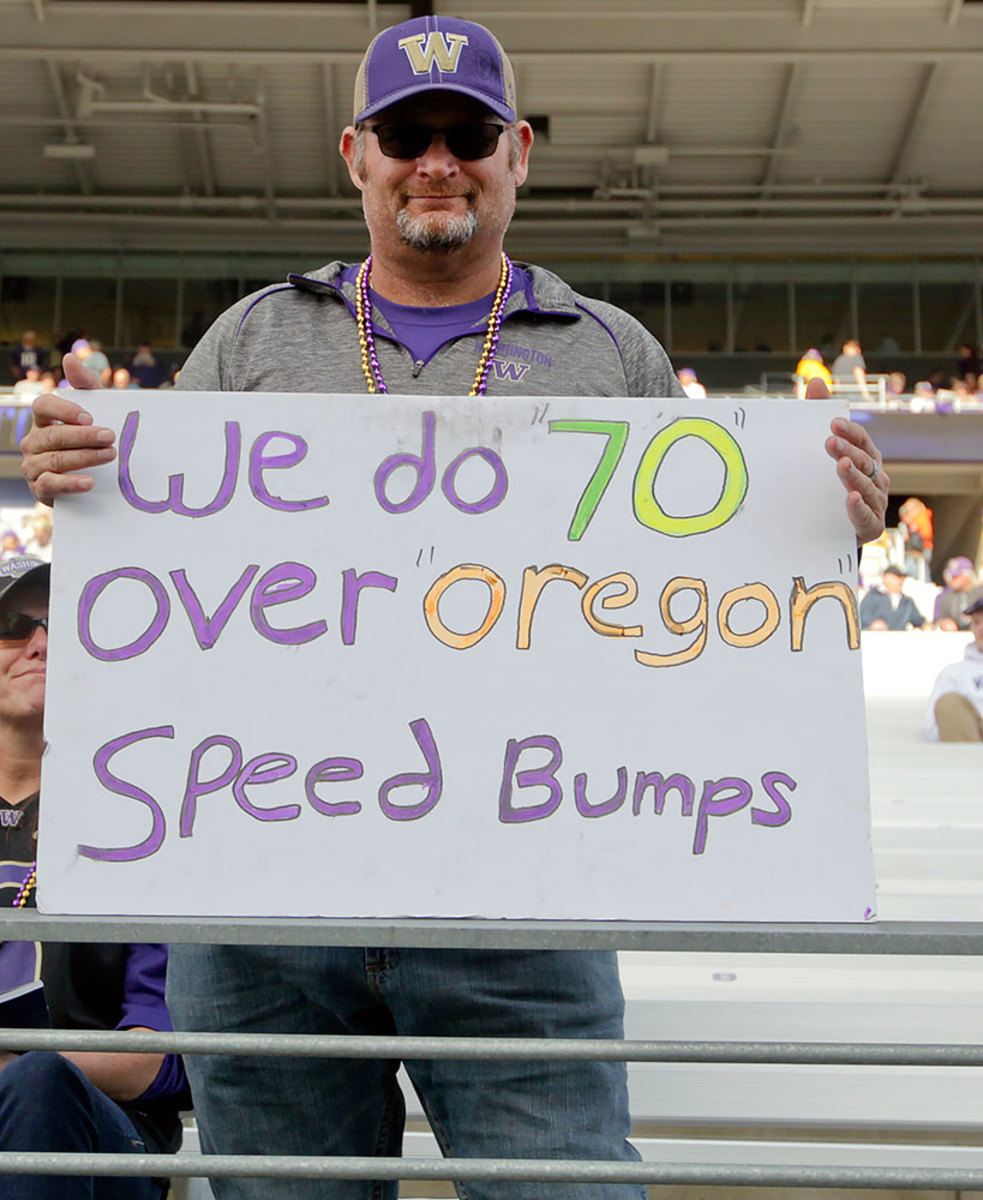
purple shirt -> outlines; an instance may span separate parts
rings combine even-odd
[[[381,297],[370,287],[369,294],[374,314],[372,328],[376,336],[388,337],[404,346],[421,366],[426,365],[442,346],[460,337],[471,335],[484,336],[494,300],[494,292],[475,301],[460,305],[425,307],[401,305]],[[528,274],[521,268],[513,266],[513,280],[510,294],[526,290],[530,282]],[[349,267],[342,274],[343,279],[355,284],[359,267]],[[378,315],[382,317],[386,324],[377,320]]]

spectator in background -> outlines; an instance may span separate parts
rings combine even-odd
[[[959,345],[957,352],[958,357],[953,375],[953,380],[961,380],[965,382],[971,392],[976,392],[981,372],[981,365],[979,357],[974,349],[969,345],[964,343]]]
[[[23,557],[24,551],[19,537],[13,530],[6,530],[0,537],[0,562],[15,558]]]
[[[12,377],[15,383],[25,378],[27,370],[31,368],[38,368],[40,373],[47,366],[49,357],[48,352],[38,344],[36,332],[29,330],[22,333],[20,342],[13,352],[10,362],[10,369]]]
[[[977,395],[975,389],[971,388],[965,379],[954,379],[950,389],[952,410],[958,412],[968,406],[975,406],[977,402]]]
[[[905,564],[908,574],[924,582],[928,577],[934,543],[933,511],[918,498],[911,497],[902,504],[899,510],[900,521],[898,527],[905,544]]]
[[[925,618],[911,597],[903,593],[904,580],[908,577],[904,569],[892,564],[885,568],[882,578],[882,588],[872,587],[863,598],[860,605],[861,629],[902,631],[911,626],[920,629],[926,625]]]
[[[72,345],[71,352],[83,362],[87,368],[93,371],[100,379],[102,386],[108,387],[111,379],[112,369],[108,359],[101,349],[96,348],[89,340],[80,337]]]
[[[900,371],[891,371],[886,384],[886,393],[888,397],[899,397],[906,394],[907,386],[907,382],[905,374]]]
[[[130,372],[126,367],[120,366],[113,371],[111,383],[112,388],[118,390],[139,389],[141,385],[138,381],[133,380]]]
[[[0,1147],[1,1151],[123,1154],[174,1153],[181,1143],[180,1110],[190,1102],[181,1061],[176,1056],[102,1050],[56,1052],[40,1050],[19,1055],[0,1049]],[[46,678],[49,567],[32,559],[21,558],[0,564],[0,812],[1,905],[17,908],[34,907],[37,875],[37,834]],[[158,944],[37,943],[5,941],[0,947],[0,994],[22,989],[19,1008],[3,1005],[0,1020],[5,1026],[100,1030],[148,1029],[168,1032],[172,1027],[164,999],[166,947]],[[169,1180],[136,1175],[110,1178],[6,1175],[2,1187],[3,1200],[164,1200]]]
[[[944,588],[936,598],[933,618],[937,628],[946,631],[964,631],[970,629],[970,621],[967,612],[978,600],[983,599],[983,586],[978,585],[973,564],[968,557],[958,556],[949,559],[943,571]]]
[[[165,372],[151,351],[151,342],[145,340],[138,343],[137,351],[128,364],[129,372],[137,386],[146,389],[154,389],[159,387],[163,381]]]
[[[688,398],[693,399],[707,399],[706,389],[698,380],[695,370],[690,367],[682,367],[677,372],[677,378]]]
[[[809,348],[804,353],[795,368],[796,382],[796,393],[799,398],[805,398],[808,382],[815,377],[824,381],[831,394],[834,386],[832,375],[825,363],[819,350],[815,348]]]
[[[49,563],[52,556],[52,541],[53,533],[52,510],[39,502],[25,519],[24,528],[27,535],[25,539],[25,554]]]
[[[41,369],[37,366],[26,367],[25,375],[14,384],[13,391],[13,396],[30,399],[48,389],[41,382]]]
[[[910,408],[912,412],[934,412],[936,405],[934,388],[928,380],[917,381],[912,390],[912,398],[910,402]]]
[[[866,364],[860,344],[856,339],[849,339],[843,343],[841,354],[834,360],[831,371],[834,381],[839,387],[856,388],[864,401],[869,402],[871,398],[866,379]]]
[[[973,641],[966,647],[963,659],[944,668],[937,679],[930,698],[926,718],[926,736],[932,741],[955,742],[983,742],[983,599],[979,599],[965,611],[973,634]]]

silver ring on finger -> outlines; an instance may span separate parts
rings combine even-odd
[[[875,459],[873,462],[872,468],[867,476],[871,481],[875,480],[880,470],[879,462]]]

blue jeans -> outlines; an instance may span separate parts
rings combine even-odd
[[[14,1060],[0,1072],[0,1149],[26,1151],[144,1153],[144,1142],[124,1111],[94,1086],[76,1066],[57,1053],[33,1051]],[[152,1178],[89,1177],[0,1175],[0,1194],[4,1200],[158,1200],[163,1195],[160,1183]]]
[[[381,1035],[621,1038],[623,1006],[615,954],[606,952],[337,949],[314,947],[171,946],[168,975],[168,1002],[176,1028],[188,1030]],[[394,1156],[400,1153],[405,1111],[393,1060],[263,1058],[208,1055],[187,1061],[205,1152],[316,1155]],[[404,1063],[445,1156],[635,1160],[639,1156],[626,1141],[629,1130],[625,1065],[610,1063],[415,1060]],[[217,1200],[302,1200],[395,1200],[397,1183],[338,1180],[290,1181],[214,1180]],[[459,1182],[458,1195],[469,1200],[639,1200],[645,1189],[636,1186]]]

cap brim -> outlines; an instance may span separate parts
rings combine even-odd
[[[428,81],[424,84],[414,85],[389,94],[382,100],[365,108],[354,117],[354,122],[358,123],[404,100],[429,92],[451,92],[466,96],[480,103],[486,108],[510,124],[514,123],[517,115],[515,111],[503,103],[476,89],[452,83],[436,83]]]
[[[50,586],[50,563],[39,562],[36,566],[27,570],[23,574],[0,576],[0,601],[18,588],[27,585],[39,585],[46,588]]]

